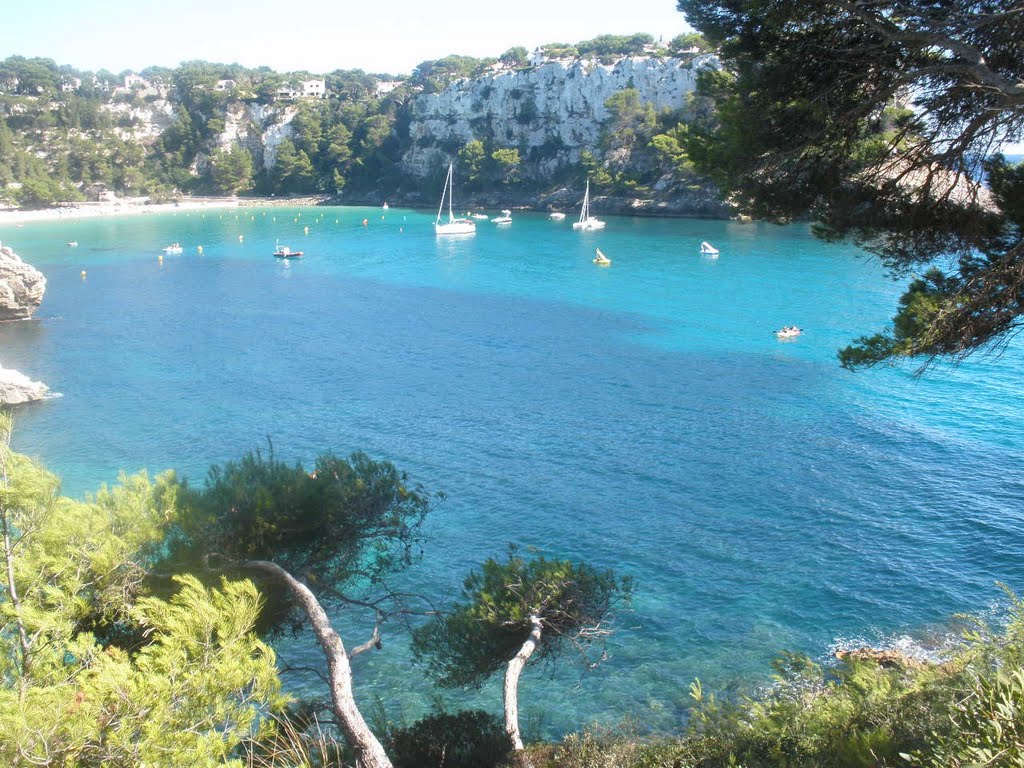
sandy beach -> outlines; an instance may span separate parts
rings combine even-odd
[[[242,205],[251,204],[249,200],[241,201],[236,198],[186,198],[173,203],[150,204],[143,200],[125,200],[113,202],[69,204],[51,208],[35,210],[0,209],[0,227],[39,221],[52,221],[114,216],[159,214],[187,210],[199,210],[225,208],[236,208]]]
[[[181,198],[177,202],[156,204],[149,204],[146,198],[130,198],[109,202],[72,203],[40,210],[22,210],[10,208],[0,208],[0,227],[39,221],[51,221],[113,216],[162,214],[178,211],[252,207],[319,205],[327,201],[328,195],[309,195],[289,197],[195,197]]]

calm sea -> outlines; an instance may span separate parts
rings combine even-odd
[[[922,379],[892,368],[851,375],[836,365],[836,348],[886,325],[900,292],[875,263],[849,247],[817,243],[805,227],[609,217],[606,231],[587,235],[538,215],[517,214],[508,228],[482,221],[473,239],[435,239],[429,213],[362,208],[249,209],[0,227],[0,238],[47,275],[48,294],[35,321],[0,327],[0,362],[46,382],[64,396],[18,412],[14,448],[41,458],[76,496],[115,480],[118,470],[174,468],[200,482],[209,466],[272,442],[279,457],[308,463],[318,452],[362,450],[393,462],[448,499],[432,514],[423,561],[409,576],[411,585],[435,596],[455,591],[467,570],[515,542],[554,557],[582,558],[635,577],[639,593],[600,669],[584,675],[569,653],[560,667],[527,671],[521,690],[527,733],[552,735],[587,723],[636,716],[656,728],[671,728],[684,717],[689,682],[722,691],[741,679],[764,681],[774,654],[785,648],[825,658],[833,644],[941,635],[951,613],[988,611],[1001,597],[995,580],[1024,589],[1024,409],[1020,408],[1022,346],[954,368],[941,366]],[[357,696],[367,705],[378,696],[394,719],[411,719],[431,707],[433,688],[408,659],[405,638],[398,632],[385,637],[384,651],[357,659]],[[444,692],[446,705],[500,708],[497,685],[475,694]],[[301,639],[282,646],[288,660],[316,659],[311,643]],[[356,618],[342,614],[338,626],[350,644],[366,638]],[[304,259],[285,263],[271,257],[276,241],[307,252]],[[789,323],[806,329],[796,340],[778,341],[772,331]],[[717,261],[697,254],[702,239],[721,249]],[[592,264],[595,246],[614,261],[607,269]],[[157,257],[171,241],[184,245],[181,256]],[[297,690],[314,690],[313,679],[291,678]]]

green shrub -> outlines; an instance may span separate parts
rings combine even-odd
[[[511,745],[499,719],[479,709],[451,714],[442,713],[425,717],[407,728],[397,730],[392,734],[389,751],[397,768],[491,768],[500,765],[511,749]]]

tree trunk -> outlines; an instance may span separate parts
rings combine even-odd
[[[8,508],[0,508],[0,528],[2,528],[3,554],[5,562],[6,585],[18,632],[22,663],[21,676],[21,687],[24,691],[31,668],[30,646],[25,627],[21,615],[21,608],[15,584],[13,566],[13,543],[11,539],[9,512]],[[7,460],[9,448],[10,431],[0,434],[0,482],[5,491],[9,485],[7,467]]]
[[[379,741],[371,731],[358,709],[353,695],[351,669],[348,655],[340,637],[334,630],[326,613],[310,589],[277,564],[267,561],[245,561],[242,566],[266,572],[283,581],[297,598],[309,619],[327,660],[333,710],[346,741],[356,751],[356,768],[393,768],[391,763]]]
[[[542,624],[538,616],[530,616],[532,628],[530,634],[518,652],[508,663],[504,680],[504,702],[505,730],[512,744],[513,749],[518,751],[524,748],[519,727],[518,702],[518,684],[521,673],[527,661],[535,650],[541,638]]]
[[[31,660],[29,643],[25,627],[21,617],[20,602],[17,594],[13,569],[13,550],[10,536],[6,509],[0,509],[0,527],[2,527],[3,553],[6,566],[6,584],[18,632],[22,662],[21,677],[24,682],[31,670]]]

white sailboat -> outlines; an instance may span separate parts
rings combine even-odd
[[[605,226],[605,222],[591,216],[589,210],[589,178],[586,185],[586,189],[579,220],[572,224],[573,230],[580,230],[589,231],[603,229]]]
[[[435,235],[475,234],[476,228],[475,222],[469,218],[454,218],[452,200],[453,172],[453,165],[450,163],[436,219],[434,225]],[[448,200],[448,218],[447,222],[442,221],[442,214],[446,196]]]

